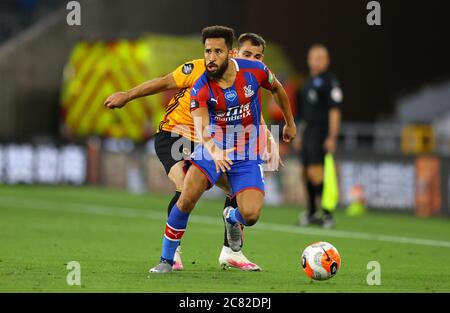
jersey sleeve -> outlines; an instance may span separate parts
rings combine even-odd
[[[188,88],[192,87],[199,77],[201,76],[205,69],[203,60],[194,60],[180,65],[175,71],[171,72],[174,79],[178,88],[182,89],[183,88]]]
[[[327,84],[326,97],[327,103],[329,108],[337,108],[341,109],[343,104],[343,93],[338,80],[334,75],[330,77],[329,84]]]
[[[263,73],[261,82],[261,86],[266,89],[271,91],[274,87],[275,81],[275,77],[274,75],[267,66],[264,66],[264,67],[262,71]]]
[[[190,95],[190,112],[192,112],[199,108],[208,108],[208,102],[207,102],[209,99],[208,94],[208,90],[206,86],[198,87],[198,84],[196,84],[191,88]]]
[[[274,89],[275,80],[276,80],[274,75],[267,66],[263,63],[258,61],[252,61],[239,59],[239,64],[243,67],[245,71],[251,72],[257,80],[259,85],[264,88],[270,91]]]

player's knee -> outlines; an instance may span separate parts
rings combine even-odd
[[[178,175],[177,174],[169,173],[168,176],[171,181],[175,184],[177,190],[182,190],[184,181],[184,176]]]
[[[181,211],[185,213],[190,213],[193,209],[196,203],[196,201],[191,198],[193,197],[187,196],[183,196],[183,193],[177,202],[177,206],[180,210]]]
[[[252,208],[246,208],[250,210],[245,210],[243,216],[244,219],[246,223],[246,226],[253,226],[258,221],[259,217],[259,208],[255,207],[250,207]]]
[[[245,226],[253,226],[258,221],[259,217],[258,215],[252,215],[246,218],[245,219],[247,225]]]

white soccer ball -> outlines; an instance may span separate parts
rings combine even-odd
[[[326,280],[336,275],[339,270],[341,265],[341,261],[339,253],[334,246],[327,242],[316,242],[306,247],[301,257],[302,267],[306,275],[311,278],[315,280]]]

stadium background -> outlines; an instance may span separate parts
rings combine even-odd
[[[71,186],[86,186],[86,195],[93,193],[91,187],[102,187],[134,194],[169,195],[173,190],[155,154],[152,139],[171,93],[138,99],[122,110],[109,111],[102,106],[103,100],[113,92],[127,89],[150,78],[169,72],[185,61],[201,57],[200,30],[206,25],[221,24],[233,27],[237,33],[254,32],[261,34],[268,42],[265,61],[287,88],[294,112],[296,108],[294,94],[307,74],[306,55],[309,46],[319,41],[330,49],[333,69],[340,79],[344,93],[343,123],[336,158],[339,177],[341,200],[338,210],[342,212],[351,203],[351,189],[358,184],[363,186],[369,210],[377,213],[387,211],[389,220],[398,211],[421,217],[413,223],[427,223],[425,217],[434,217],[447,225],[450,214],[450,50],[447,40],[450,34],[450,21],[446,15],[450,6],[444,1],[380,1],[382,10],[382,26],[366,25],[367,1],[304,1],[189,1],[99,0],[81,1],[81,26],[69,26],[66,21],[68,1],[5,0],[0,3],[0,187],[5,204],[10,194],[33,193],[28,187],[48,193],[59,185],[68,186],[63,192],[71,193]],[[304,204],[304,190],[299,177],[301,165],[289,147],[283,146],[282,152],[286,165],[278,174],[268,176],[267,203],[273,206],[287,206],[296,216]],[[264,113],[269,125],[281,117],[266,94]],[[207,197],[221,197],[220,191],[212,190]],[[439,239],[449,239],[444,233]]]

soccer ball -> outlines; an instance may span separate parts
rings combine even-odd
[[[336,275],[336,274],[340,268],[341,262],[340,256],[338,251],[334,246],[327,242],[317,242],[308,246],[303,252],[301,261],[302,263],[302,267],[307,276],[315,280],[326,280]]]

